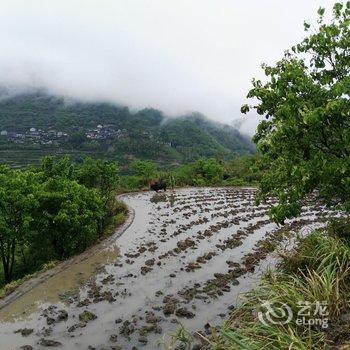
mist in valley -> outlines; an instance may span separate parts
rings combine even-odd
[[[65,97],[68,101],[75,100],[112,103],[127,106],[136,111],[148,107],[156,108],[171,116],[183,115],[196,111],[218,121],[234,125],[245,133],[252,134],[259,120],[254,114],[243,118],[238,109],[243,104],[253,76],[261,77],[260,66],[262,62],[273,63],[280,58],[283,51],[303,37],[302,22],[311,19],[319,6],[329,6],[333,3],[327,0],[291,1],[266,0],[236,1],[183,0],[169,1],[154,0],[146,1],[53,1],[35,0],[30,2],[17,0],[0,2],[0,84],[13,94],[42,89],[52,94]]]

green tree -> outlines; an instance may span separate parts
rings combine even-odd
[[[101,234],[109,218],[114,215],[114,207],[113,203],[115,199],[115,193],[119,180],[118,167],[116,163],[108,161],[99,160],[95,160],[91,158],[86,158],[81,166],[78,170],[76,176],[79,183],[89,188],[96,188],[100,193],[105,207],[107,211],[107,215],[99,221],[99,234]]]
[[[224,172],[224,168],[222,162],[221,162],[214,158],[212,158],[206,159],[202,158],[200,159],[194,163],[194,170],[197,178],[199,176],[203,178],[205,182],[205,184],[214,184],[218,183],[222,180]]]
[[[101,193],[105,198],[107,200],[112,195],[117,186],[119,178],[118,167],[116,163],[108,161],[99,160],[95,160],[91,158],[86,158],[81,166],[77,172],[77,179],[79,183],[89,188],[95,188],[99,189]]]
[[[133,162],[132,161],[131,168],[135,174],[141,178],[142,185],[146,185],[154,176],[155,178],[157,168],[155,164],[154,163],[150,161],[141,160],[137,160]]]
[[[225,166],[225,174],[227,178],[234,179],[240,179],[244,182],[249,183],[253,182],[257,182],[261,179],[262,175],[262,171],[259,167],[260,160],[258,156],[245,155],[236,157]]]
[[[336,3],[333,8],[333,17],[329,23],[325,23],[324,16],[325,10],[321,7],[318,12],[319,17],[316,32],[309,24],[305,23],[305,29],[308,35],[302,42],[295,46],[274,66],[262,65],[268,82],[263,83],[259,80],[253,80],[253,87],[247,96],[259,100],[255,106],[244,105],[241,110],[245,113],[253,106],[258,114],[267,118],[259,124],[254,140],[262,156],[262,160],[267,170],[261,182],[260,200],[272,195],[278,199],[278,205],[271,210],[271,217],[278,222],[299,214],[305,196],[315,191],[322,200],[331,205],[341,204],[346,210],[350,211],[350,47],[350,1],[345,4]]]
[[[34,208],[38,207],[38,202],[35,194],[38,189],[38,183],[36,179],[37,175],[32,172],[24,172],[17,170],[13,170],[7,167],[2,166],[0,169],[0,252],[5,282],[11,282],[16,260],[16,253],[18,249],[21,250],[27,241],[28,235],[31,230],[31,226],[34,219],[32,213]]]
[[[35,223],[37,235],[33,239],[34,248],[42,255],[48,254],[51,259],[53,254],[55,258],[63,259],[80,252],[81,252],[99,238],[98,224],[105,214],[105,207],[102,199],[98,191],[94,189],[89,189],[73,180],[61,178],[51,178],[41,186],[41,190],[38,195],[39,206],[36,212]]]
[[[72,179],[74,178],[75,166],[70,156],[65,156],[60,159],[56,159],[51,156],[45,156],[41,161],[41,172],[45,179],[47,179],[56,176]]]
[[[113,163],[101,161],[87,160],[80,167],[67,157],[57,159],[46,157],[39,168],[15,170],[7,166],[0,166],[0,236],[1,282],[8,282],[40,268],[42,264],[54,259],[64,259],[74,254],[79,253],[98,239],[105,223],[118,213],[125,210],[108,199],[114,198],[114,191],[118,179],[117,166]]]

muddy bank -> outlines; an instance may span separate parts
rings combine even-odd
[[[284,240],[288,231],[298,232],[306,227],[324,225],[330,214],[324,207],[309,204],[299,219],[287,222],[286,227],[280,228],[270,221],[266,214],[270,203],[255,207],[255,188],[202,188],[198,189],[182,189],[157,195],[149,192],[124,195],[123,199],[135,212],[134,219],[123,235],[106,240],[99,253],[83,258],[21,295],[0,310],[0,349],[17,349],[25,345],[38,349],[55,346],[67,349],[156,349],[156,342],[166,333],[174,331],[180,322],[193,331],[209,332],[211,326],[220,323],[225,314],[236,305],[241,293],[247,291],[257,283],[262,272],[275,263],[271,250],[278,241],[288,244],[288,240]]]
[[[27,294],[34,290],[33,294],[38,294],[38,299],[42,298],[40,290],[45,290],[47,293],[47,301],[58,301],[59,289],[63,292],[79,288],[79,286],[93,275],[98,269],[102,265],[109,261],[115,260],[119,255],[119,251],[118,247],[115,243],[116,239],[126,231],[133,221],[135,214],[133,208],[128,207],[128,215],[124,223],[118,227],[112,235],[95,244],[82,253],[58,264],[58,265],[51,269],[43,272],[23,283],[14,291],[8,295],[0,299],[0,318],[2,309],[11,304],[11,310],[13,310],[15,301],[20,298],[25,299]],[[123,201],[123,194],[117,198]],[[63,284],[58,283],[61,279],[66,282]],[[35,296],[29,296],[28,299],[32,298],[35,299]],[[50,279],[50,283],[45,283]],[[14,314],[17,312],[10,311]],[[52,291],[49,290],[53,287]],[[75,276],[73,279],[71,276]],[[57,283],[54,283],[55,279]]]

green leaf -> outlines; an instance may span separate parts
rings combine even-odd
[[[319,16],[323,16],[325,12],[325,8],[320,7],[318,10],[318,12]]]

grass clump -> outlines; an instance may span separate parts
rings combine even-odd
[[[263,279],[260,287],[247,294],[244,303],[232,313],[228,321],[213,333],[210,343],[212,349],[221,350],[233,350],[237,349],[252,350],[264,349],[269,350],[294,349],[300,350],[319,349],[350,349],[350,328],[347,321],[342,320],[342,316],[349,314],[350,286],[350,248],[346,240],[336,235],[329,235],[320,231],[316,231],[305,238],[300,238],[295,249],[291,252],[282,254],[282,261],[278,272],[270,272]],[[292,313],[292,317],[288,323],[278,322],[279,323],[262,322],[261,318],[265,310],[263,306],[263,301],[268,301],[272,305],[288,305]],[[301,306],[308,306],[308,315],[305,319],[307,323],[300,324],[298,320]],[[318,313],[320,304],[327,306],[321,317]],[[322,317],[322,321],[318,324],[313,324],[310,319]],[[283,310],[276,308],[277,317],[283,315]]]

